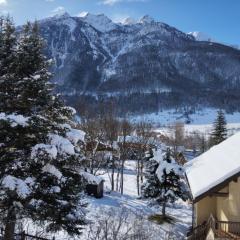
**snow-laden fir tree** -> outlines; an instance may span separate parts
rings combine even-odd
[[[154,151],[150,150],[146,152],[145,175],[145,180],[141,187],[141,193],[142,197],[147,198],[154,199],[158,198],[161,193],[160,188],[160,182],[156,174],[156,171],[159,165],[159,163],[154,157],[153,152]],[[158,151],[161,155],[162,153],[160,149]]]
[[[167,150],[162,159],[159,159],[159,165],[156,171],[156,174],[160,182],[160,192],[161,192],[157,199],[162,205],[162,214],[164,218],[166,215],[166,204],[169,202],[174,203],[177,199],[181,199],[186,200],[187,198],[186,186],[182,179],[181,180],[181,176],[183,176],[183,172],[182,168],[178,165],[172,157],[172,155],[170,149],[167,149]]]
[[[14,100],[14,96],[16,95],[16,89],[14,83],[14,76],[13,72],[15,68],[16,46],[16,41],[15,28],[10,18],[9,17],[5,18],[1,17],[0,22],[0,75],[1,79],[0,84],[0,103],[1,111],[6,111],[6,109],[10,109],[13,104],[12,100]]]
[[[163,156],[162,152],[160,148],[156,149],[158,150],[154,150],[151,154],[147,154],[149,158],[146,165],[145,180],[144,184],[142,186],[142,196],[145,198],[151,199],[162,205],[162,214],[164,218],[166,215],[166,204],[169,202],[173,202],[180,198],[184,200],[187,198],[186,188],[185,184],[181,178],[182,174],[183,174],[182,169],[174,160],[171,153],[169,149],[167,151]]]
[[[225,140],[226,140],[227,136],[227,125],[224,113],[222,110],[219,110],[217,113],[217,117],[214,123],[213,130],[211,134],[210,143],[211,146],[216,145],[220,143]]]
[[[5,224],[5,239],[12,240],[16,221],[22,218],[29,218],[38,223],[44,224],[49,231],[65,230],[70,234],[80,234],[81,226],[85,223],[84,212],[84,204],[82,200],[83,181],[80,174],[82,155],[81,150],[77,143],[84,140],[84,132],[74,129],[72,121],[74,110],[65,106],[58,96],[52,95],[52,87],[49,81],[51,75],[48,71],[48,63],[42,54],[43,42],[38,33],[37,24],[27,24],[24,28],[23,32],[17,40],[14,27],[11,21],[8,17],[2,21],[0,32],[0,148],[0,197],[1,219]]]

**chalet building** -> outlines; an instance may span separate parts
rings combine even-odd
[[[240,239],[240,133],[238,133],[218,145],[213,147],[208,151],[191,161],[185,164],[186,176],[191,192],[193,205],[193,227],[189,235],[188,239]]]

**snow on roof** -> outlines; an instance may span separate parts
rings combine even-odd
[[[100,176],[95,176],[87,172],[80,171],[82,172],[80,173],[86,181],[90,184],[100,184],[103,180],[104,182],[103,178],[99,177]]]
[[[157,144],[157,142],[153,137],[147,138],[145,138],[140,136],[136,136],[132,135],[134,136],[125,136],[125,142],[128,143],[139,143],[154,144],[152,145]],[[123,143],[124,141],[124,136],[118,136],[117,142],[119,143]]]
[[[122,143],[125,141],[125,142],[130,143],[139,143],[143,141],[144,140],[140,137],[136,136],[118,136],[118,138],[117,142]]]
[[[240,132],[239,132],[221,143],[213,147],[208,151],[191,161],[185,164],[185,170],[193,197],[194,199],[198,197],[212,188],[216,186],[236,174],[240,172]]]

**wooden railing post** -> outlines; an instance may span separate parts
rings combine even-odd
[[[208,232],[211,228],[215,234],[216,230],[216,221],[212,214],[211,214],[208,220],[208,224],[207,224],[209,229],[207,230]]]
[[[24,230],[21,234],[21,240],[25,240],[25,232]]]

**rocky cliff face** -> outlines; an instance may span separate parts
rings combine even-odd
[[[96,15],[86,14],[81,17],[72,17],[66,14],[39,21],[42,35],[47,40],[47,54],[55,60],[54,70],[55,74],[54,80],[59,86],[59,90],[66,95],[73,96],[85,94],[94,95],[104,94],[108,96],[125,96],[130,94],[141,93],[145,95],[156,93],[164,93],[170,95],[170,93],[188,94],[203,97],[206,93],[217,92],[222,96],[222,92],[226,93],[226,89],[235,92],[240,89],[240,51],[225,45],[207,41],[197,41],[192,35],[184,33],[166,24],[154,21],[151,17],[145,16],[138,22],[128,19],[122,24],[116,24],[104,15]]]

